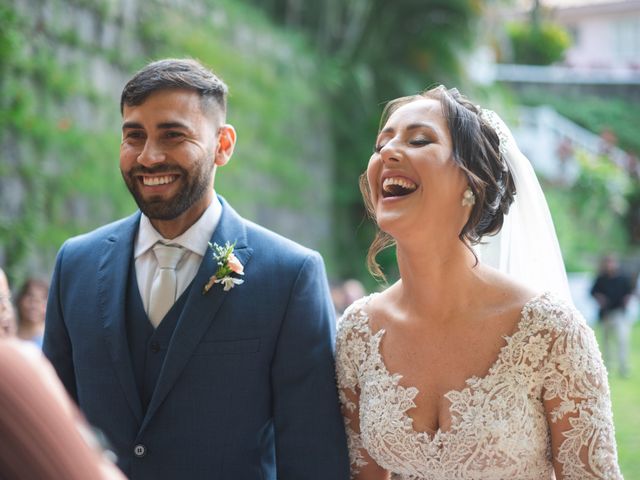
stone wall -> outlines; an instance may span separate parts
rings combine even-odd
[[[171,12],[209,23],[212,31],[224,29],[225,46],[212,40],[211,48],[231,49],[233,55],[249,57],[249,62],[261,61],[277,75],[299,75],[294,81],[312,84],[317,74],[312,60],[293,47],[262,19],[244,22],[235,5],[229,12],[224,3],[204,0],[108,0],[9,0],[10,7],[19,15],[22,40],[13,71],[0,71],[3,92],[41,112],[36,119],[16,122],[0,134],[0,266],[6,267],[15,285],[31,274],[49,276],[55,254],[63,239],[115,219],[136,209],[119,177],[117,151],[120,130],[119,97],[123,86],[133,72],[160,52],[165,56],[180,56],[183,52],[153,43],[157,32],[149,31],[156,12]],[[279,146],[261,144],[260,130],[270,121],[263,113],[255,119],[247,93],[281,98],[285,105],[289,92],[278,91],[278,80],[270,83],[272,90],[251,91],[251,85],[239,87],[243,77],[222,74],[230,86],[229,117],[238,130],[239,144],[230,166],[218,171],[216,187],[244,216],[322,252],[330,264],[333,258],[331,212],[333,151],[326,112],[316,106],[322,103],[319,90],[308,104],[298,104],[295,99],[273,120],[278,124],[271,127],[282,134],[282,159],[277,159]],[[73,148],[74,135],[92,135],[104,143],[104,151],[98,147],[99,167],[84,146],[86,138],[77,140],[82,147],[76,154]],[[97,172],[86,179],[77,173],[90,166]],[[56,141],[56,129],[65,137],[61,147]],[[183,44],[189,43],[189,32],[182,29]],[[64,185],[64,199],[53,195]],[[54,134],[38,132],[48,125]],[[209,66],[224,72],[225,64]]]

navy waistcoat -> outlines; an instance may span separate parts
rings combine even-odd
[[[135,269],[135,263],[132,259],[130,264],[125,312],[128,343],[136,382],[144,413],[148,406],[161,371],[170,341],[192,285],[185,290],[167,313],[158,327],[154,329],[145,312],[138,286]]]

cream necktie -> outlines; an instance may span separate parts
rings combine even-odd
[[[158,243],[152,248],[158,263],[158,272],[152,284],[149,298],[148,315],[150,322],[156,329],[175,302],[177,286],[176,267],[186,251],[181,246],[171,246]]]

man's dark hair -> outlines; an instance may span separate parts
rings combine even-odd
[[[149,64],[134,75],[125,86],[122,92],[120,104],[121,114],[126,106],[140,106],[153,93],[160,90],[173,89],[184,89],[197,92],[201,98],[201,107],[204,113],[211,113],[220,114],[223,123],[226,115],[226,100],[228,89],[225,83],[216,75],[197,61],[192,59],[163,59]]]

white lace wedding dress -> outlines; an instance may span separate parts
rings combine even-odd
[[[336,357],[337,377],[343,408],[347,416],[346,423],[353,476],[366,465],[368,457],[390,472],[395,480],[507,479],[512,480],[539,480],[555,478],[551,455],[551,429],[560,424],[568,425],[562,432],[556,460],[559,464],[565,479],[622,479],[618,468],[607,376],[593,333],[578,312],[546,292],[524,305],[515,333],[507,337],[497,359],[485,376],[468,378],[465,389],[447,392],[452,420],[450,429],[432,434],[414,431],[409,411],[419,390],[398,385],[401,375],[389,373],[381,356],[379,346],[385,330],[371,331],[369,320],[363,308],[372,296],[357,301],[344,314],[339,324]],[[558,406],[547,412],[542,401]]]

